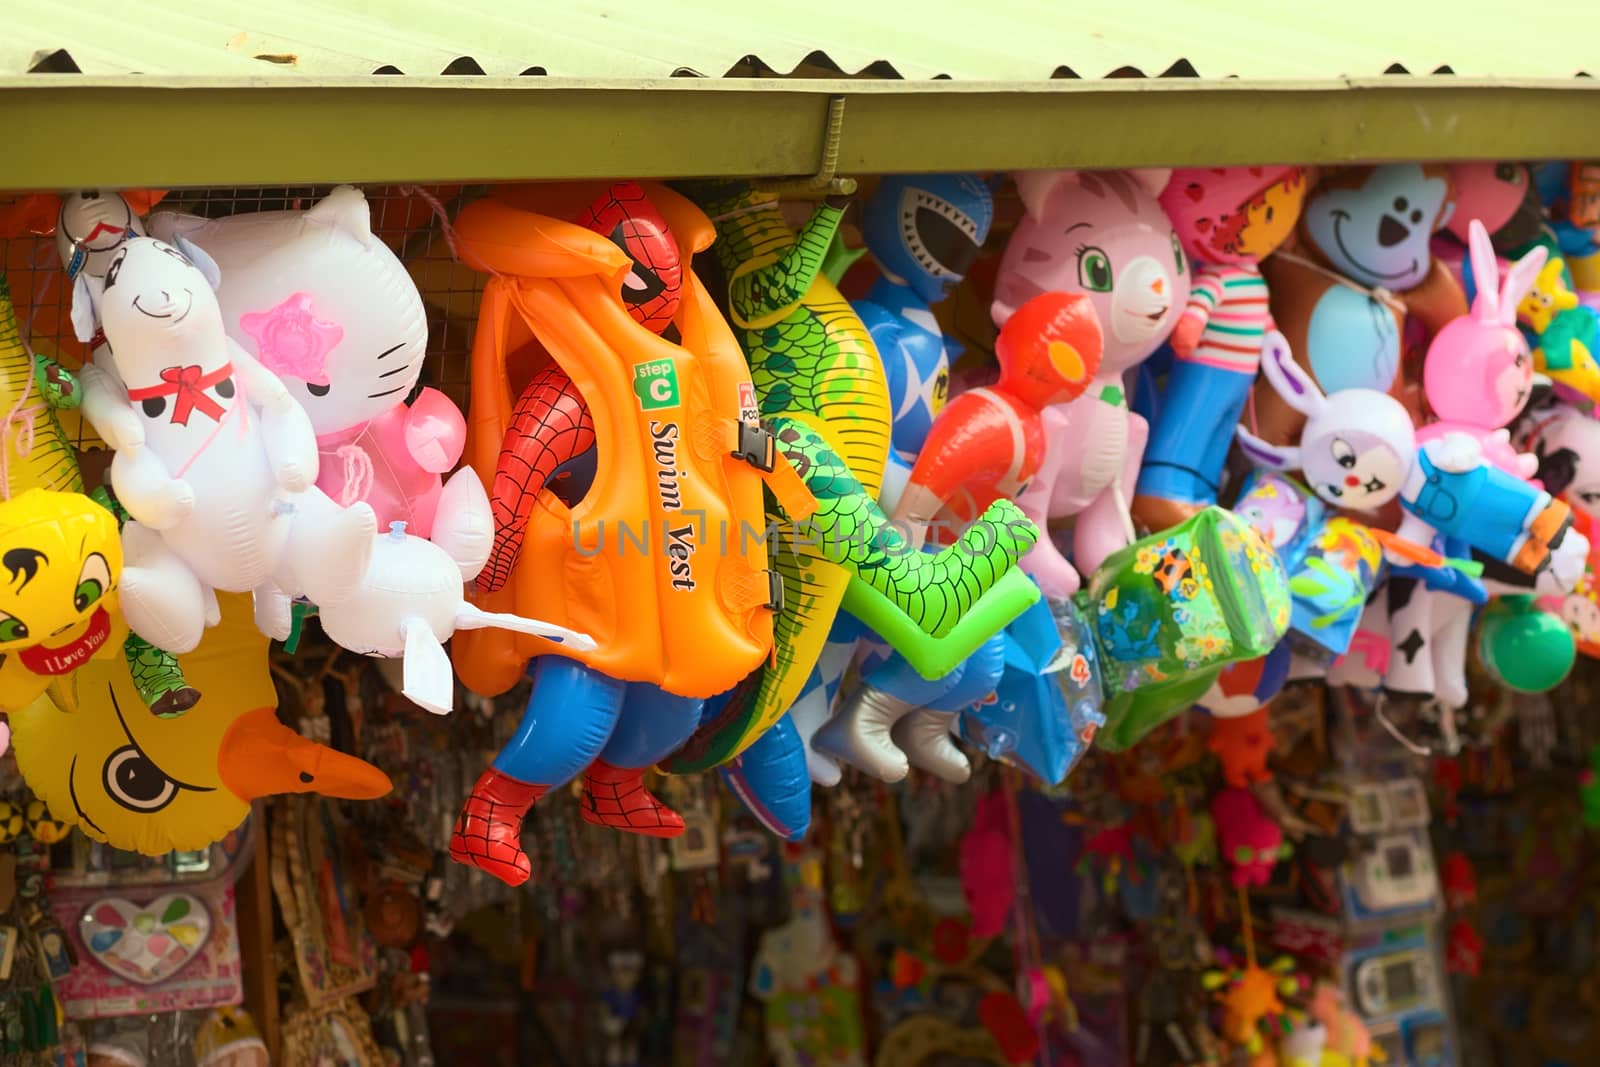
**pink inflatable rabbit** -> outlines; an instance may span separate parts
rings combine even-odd
[[[1015,179],[1027,213],[1010,238],[999,270],[991,313],[996,326],[1002,326],[1018,308],[1043,292],[1085,293],[1093,303],[1104,337],[1103,359],[1095,379],[1077,400],[1043,409],[1042,419],[1047,448],[1042,465],[1016,502],[1043,531],[1048,518],[1078,515],[1073,546],[1076,570],[1047,535],[1021,561],[1048,597],[1071,597],[1079,587],[1079,570],[1090,571],[1131,539],[1132,525],[1127,509],[1146,444],[1146,420],[1128,411],[1123,374],[1154,353],[1174,326],[1189,296],[1190,276],[1177,234],[1156,199],[1169,171],[1022,172]]]
[[[1442,328],[1429,345],[1424,366],[1424,386],[1428,403],[1439,420],[1418,430],[1418,440],[1425,443],[1459,432],[1480,441],[1485,460],[1519,478],[1532,478],[1538,467],[1537,456],[1518,452],[1510,443],[1507,427],[1521,411],[1530,395],[1534,366],[1527,342],[1516,326],[1517,307],[1536,279],[1548,255],[1544,246],[1536,247],[1510,267],[1498,292],[1499,272],[1496,257],[1486,228],[1475,218],[1468,226],[1469,249],[1478,291],[1469,315],[1454,319]]]
[[[1531,392],[1534,365],[1528,344],[1516,325],[1517,308],[1546,262],[1547,250],[1539,245],[1508,268],[1502,285],[1498,262],[1485,225],[1473,218],[1467,225],[1469,254],[1478,291],[1469,314],[1449,321],[1431,340],[1422,374],[1427,401],[1439,420],[1417,430],[1419,446],[1465,436],[1479,443],[1482,461],[1524,481],[1538,471],[1539,457],[1511,446],[1508,424],[1520,414]],[[1412,580],[1390,579],[1387,595],[1392,650],[1384,687],[1395,692],[1430,696],[1449,711],[1465,706],[1468,698],[1465,662],[1473,606],[1464,599],[1430,589]],[[1569,545],[1552,547],[1551,564],[1526,582],[1544,591],[1563,596],[1581,575],[1587,549],[1575,532]],[[1425,517],[1409,510],[1399,530],[1400,536],[1426,545],[1435,531]],[[1490,592],[1522,592],[1491,582]]]

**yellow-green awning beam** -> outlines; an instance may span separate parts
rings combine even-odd
[[[87,186],[214,186],[356,182],[465,182],[612,177],[747,176],[804,178],[818,173],[827,157],[830,103],[844,100],[836,147],[838,175],[920,171],[1404,160],[1600,158],[1600,84],[1591,79],[1515,82],[1412,76],[1311,83],[1169,79],[1016,83],[761,79],[602,81],[488,77],[297,79],[102,78],[35,74],[0,79],[5,136],[0,152],[0,189],[60,189]]]

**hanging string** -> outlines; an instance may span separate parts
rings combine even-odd
[[[1248,967],[1253,970],[1257,964],[1257,960],[1253,934],[1253,927],[1247,891],[1243,885],[1237,885],[1237,891],[1243,937]]]
[[[11,497],[10,463],[12,450],[4,444],[3,435],[15,429],[14,445],[18,460],[26,460],[33,448],[35,433],[34,421],[44,406],[43,400],[30,407],[28,403],[32,390],[37,358],[31,343],[33,323],[52,275],[45,271],[55,250],[48,245],[42,244],[34,250],[29,262],[34,279],[34,283],[26,315],[19,330],[19,339],[27,361],[22,390],[0,425],[0,501],[9,501]]]
[[[175,479],[181,479],[206,450],[213,444],[222,431],[225,423],[237,412],[243,411],[248,405],[249,401],[244,377],[236,372],[233,376],[236,392],[234,403],[228,407],[194,452],[171,476]],[[248,434],[249,420],[245,418],[235,419],[239,430],[239,435],[242,439]]]
[[[1373,714],[1383,729],[1395,740],[1415,756],[1428,756],[1433,751],[1430,747],[1416,743],[1406,736],[1390,718],[1386,710],[1386,696],[1380,691],[1373,706]]]
[[[462,263],[459,247],[459,239],[445,207],[435,195],[423,187],[414,185],[401,185],[398,191],[405,196],[414,196],[424,201],[429,207],[439,225],[452,259],[455,263]],[[483,268],[496,277],[501,277],[491,266]]]
[[[1395,314],[1403,316],[1406,312],[1405,304],[1387,289],[1380,287],[1367,287],[1342,276],[1335,271],[1303,257],[1280,249],[1274,254],[1274,258],[1296,264],[1322,276],[1328,280],[1362,294],[1383,305]]]
[[[1176,807],[1175,820],[1178,824],[1177,832],[1187,838],[1188,834],[1198,832],[1186,807],[1185,791],[1181,786],[1174,788],[1174,799]],[[1187,906],[1190,914],[1197,914],[1198,896],[1198,887],[1192,860],[1187,858],[1189,850],[1185,849],[1186,857],[1183,861],[1186,889]]]
[[[28,261],[34,280],[27,310],[19,329],[19,339],[28,363],[21,393],[0,424],[0,501],[9,501],[11,497],[10,452],[4,441],[4,435],[15,428],[14,446],[18,460],[27,460],[35,444],[35,420],[48,408],[42,395],[36,404],[28,405],[37,371],[37,357],[31,342],[34,321],[52,277],[48,269],[55,254],[53,246],[41,242],[34,250]],[[74,264],[81,270],[82,247],[74,243]],[[70,281],[78,271],[70,270],[67,276]]]
[[[51,274],[47,270],[54,255],[54,250],[51,245],[42,243],[34,249],[29,261],[29,267],[35,281],[26,315],[21,325],[20,341],[31,362],[35,355],[31,343],[33,322],[37,312],[43,301],[44,294],[51,280]]]
[[[1054,998],[1054,991],[1043,974],[1043,962],[1031,905],[1018,792],[1020,788],[1020,773],[1007,765],[1001,768],[1001,787],[1011,833],[1013,877],[1015,884],[1013,899],[1013,920],[1015,931],[1014,959],[1018,977],[1025,980],[1032,996],[1048,1001]],[[1053,1063],[1049,1038],[1048,1011],[1034,1009],[1030,1014],[1040,1049],[1041,1062]],[[1068,997],[1059,1006],[1064,1024],[1069,1031],[1077,1029],[1074,1007]]]
[[[14,429],[15,435],[13,443],[19,460],[24,460],[31,454],[35,441],[35,418],[45,408],[42,400],[31,407],[26,404],[31,396],[34,377],[33,368],[33,358],[31,352],[27,357],[29,367],[23,378],[23,385],[18,397],[0,425],[0,501],[9,501],[11,497],[11,483],[9,466],[11,449],[3,439],[5,433]]]

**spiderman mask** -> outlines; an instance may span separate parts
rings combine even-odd
[[[609,238],[633,262],[633,269],[623,283],[621,295],[628,312],[638,323],[669,340],[677,341],[674,321],[682,301],[683,261],[665,218],[635,181],[615,183],[574,221]]]

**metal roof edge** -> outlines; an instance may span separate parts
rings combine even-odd
[[[0,76],[0,91],[18,90],[80,92],[100,89],[202,91],[283,90],[302,92],[372,90],[399,92],[458,91],[478,92],[653,91],[739,95],[760,92],[797,93],[807,95],[857,95],[1084,94],[1255,92],[1321,92],[1343,89],[1432,92],[1451,90],[1546,90],[1582,93],[1600,92],[1600,78],[1568,77],[1546,79],[1465,77],[1450,74],[1394,75],[1321,79],[1264,79],[1173,77],[1086,79],[1064,77],[1029,81],[913,80],[887,78],[709,77],[638,78],[564,78],[541,76],[450,75],[421,77],[384,75],[279,77],[275,76],[223,77],[216,76],[29,74]]]
[[[9,136],[0,189],[57,189],[90,185],[159,187],[334,182],[465,182],[612,177],[746,176],[779,177],[813,174],[823,156],[831,101],[845,102],[837,147],[839,174],[922,171],[1512,158],[1600,158],[1600,82],[1588,78],[1536,81],[1400,76],[1330,82],[1157,79],[1015,83],[690,78],[613,81],[489,77],[292,79],[30,77],[0,78]],[[95,130],[93,152],[64,144],[62,130]]]

